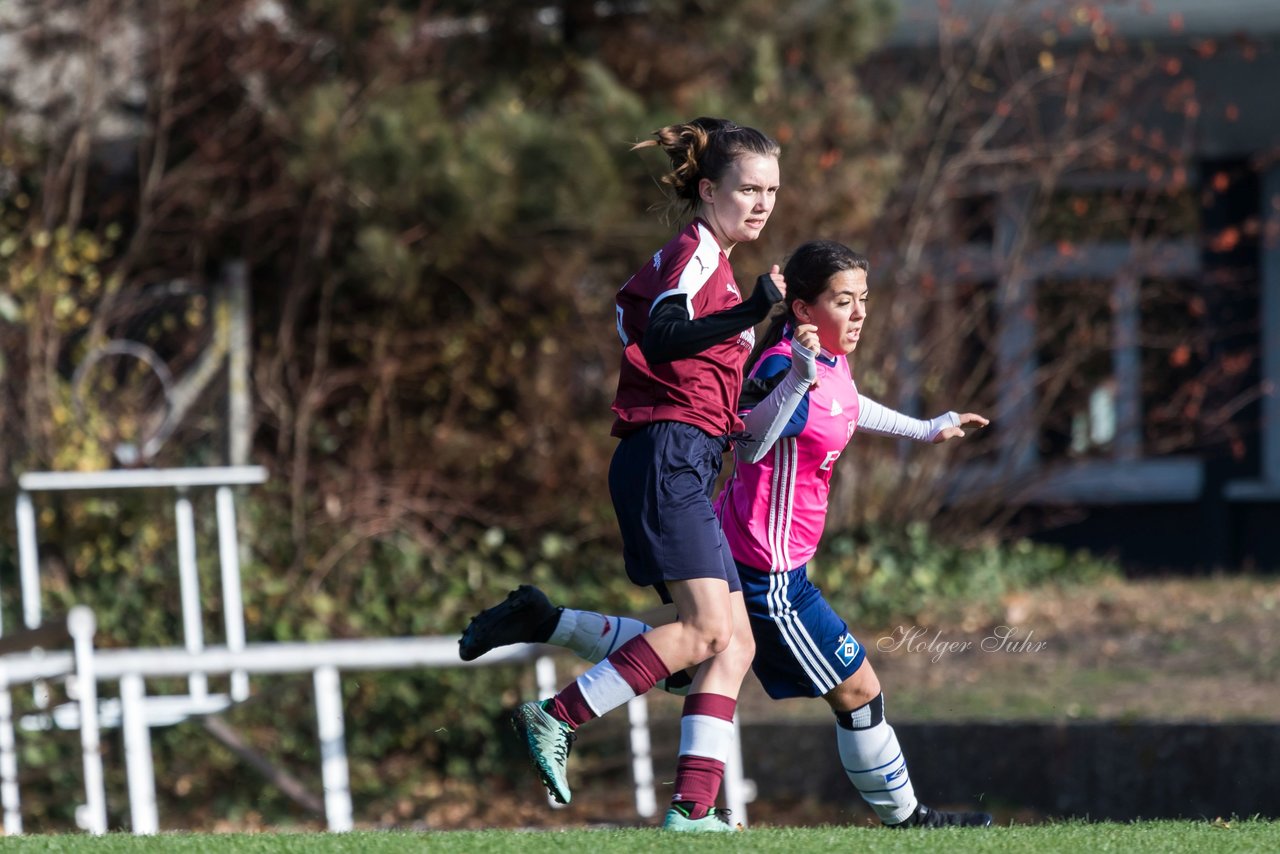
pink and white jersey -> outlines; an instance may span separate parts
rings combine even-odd
[[[859,397],[846,357],[823,352],[817,357],[818,385],[807,392],[779,439],[759,462],[750,463],[738,458],[734,473],[717,499],[716,509],[735,561],[770,572],[790,571],[808,562],[816,552],[824,528],[833,466],[855,431],[859,412]],[[752,376],[769,377],[791,368],[791,338],[786,337],[763,353],[753,369]]]
[[[742,369],[754,343],[754,330],[749,328],[690,357],[650,366],[640,348],[653,308],[670,296],[685,295],[693,320],[743,303],[728,259],[704,222],[696,218],[652,257],[651,261],[624,284],[616,295],[617,329],[624,346],[617,392],[612,408],[617,416],[611,434],[621,437],[653,421],[676,421],[691,424],[716,437],[742,429],[736,410],[742,383]]]

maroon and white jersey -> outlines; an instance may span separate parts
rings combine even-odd
[[[664,299],[679,295],[686,296],[691,321],[743,303],[729,262],[706,223],[696,218],[652,257],[651,261],[625,283],[616,295],[617,328],[624,347],[617,392],[612,408],[617,416],[611,434],[620,437],[652,422],[675,421],[691,424],[714,436],[725,436],[742,428],[736,409],[742,382],[742,369],[754,343],[754,330],[750,327],[694,355],[658,365],[649,365],[640,349],[652,312]]]

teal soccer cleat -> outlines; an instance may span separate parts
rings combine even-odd
[[[530,701],[519,706],[513,714],[512,722],[515,729],[523,738],[530,756],[540,777],[553,799],[562,804],[569,804],[571,795],[567,779],[567,760],[575,735],[571,727],[551,716],[540,702]]]

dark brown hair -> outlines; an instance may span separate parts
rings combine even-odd
[[[704,178],[715,182],[720,180],[732,164],[743,155],[754,155],[778,158],[781,149],[774,140],[756,129],[738,125],[728,120],[708,117],[699,117],[686,123],[663,127],[653,133],[655,139],[637,143],[632,150],[659,145],[668,155],[673,168],[660,179],[673,190],[676,204],[683,203],[688,213],[694,211],[699,203],[699,183]]]

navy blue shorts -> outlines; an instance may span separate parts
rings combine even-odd
[[[824,696],[854,674],[865,660],[865,650],[825,599],[820,590],[809,581],[805,566],[786,572],[767,572],[737,564],[756,646],[753,669],[767,694],[774,699]]]
[[[623,541],[625,566],[630,579],[639,586],[654,586],[664,602],[672,601],[665,582],[715,577],[728,581],[730,591],[741,590],[736,566],[711,501],[727,442],[690,425],[666,420],[648,425],[622,437],[612,459],[609,474],[609,486]]]

